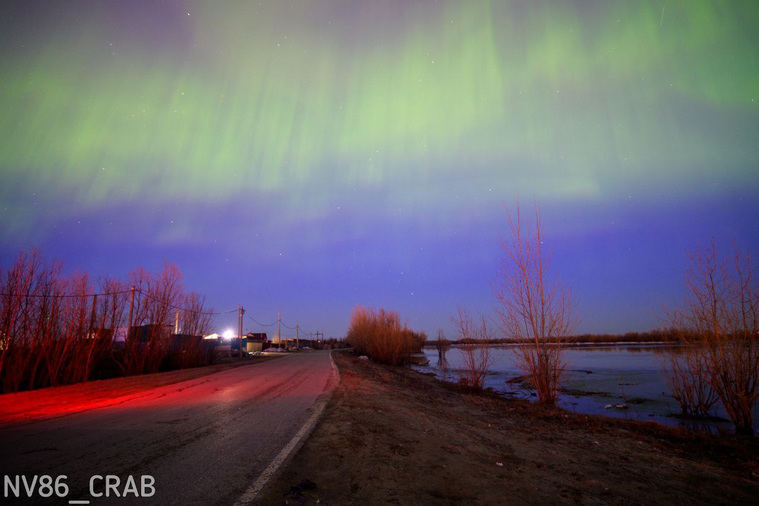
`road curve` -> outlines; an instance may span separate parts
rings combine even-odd
[[[24,504],[41,502],[40,493],[63,492],[63,488],[40,487],[42,474],[58,480],[68,488],[64,497],[53,495],[46,504],[73,504],[83,500],[93,504],[235,504],[241,497],[251,499],[251,489],[273,460],[283,456],[283,450],[330,394],[338,379],[329,352],[313,352],[292,355],[250,366],[237,368],[147,391],[120,404],[51,419],[0,428],[0,470],[3,480],[17,485],[23,501],[12,500],[17,491],[4,482],[0,504]],[[31,497],[22,480],[26,478],[28,486],[35,475],[38,481]]]

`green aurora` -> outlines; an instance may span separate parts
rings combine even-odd
[[[679,179],[717,164],[732,171],[758,154],[749,144],[755,132],[745,127],[756,119],[759,84],[759,47],[750,32],[759,23],[759,13],[752,2],[661,2],[549,3],[539,7],[477,1],[473,2],[421,3],[376,2],[373,8],[355,13],[363,41],[352,47],[359,28],[333,30],[323,21],[331,8],[337,16],[340,2],[275,2],[262,11],[242,1],[223,11],[206,2],[190,3],[181,24],[188,40],[147,51],[150,41],[127,39],[112,19],[97,11],[84,21],[59,22],[50,34],[40,36],[35,45],[4,56],[0,164],[7,175],[25,173],[37,180],[79,189],[78,197],[90,204],[147,193],[156,197],[221,197],[237,190],[264,192],[282,190],[292,183],[324,185],[326,169],[332,185],[368,185],[395,181],[410,169],[423,181],[449,166],[488,160],[493,170],[515,176],[509,166],[515,159],[540,173],[551,172],[545,193],[595,194],[606,179]],[[394,33],[371,23],[375,11],[398,22]],[[176,185],[148,185],[157,169]],[[711,124],[689,121],[693,109],[711,118]],[[733,110],[745,118],[737,123],[730,120]],[[299,11],[293,19],[280,13],[291,9]],[[209,16],[208,27],[194,21]]]

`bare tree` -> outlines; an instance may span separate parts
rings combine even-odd
[[[0,388],[6,392],[88,380],[99,367],[106,372],[115,359],[126,375],[157,371],[169,354],[172,316],[178,312],[183,313],[183,323],[195,333],[206,332],[211,324],[211,312],[204,312],[204,298],[196,294],[183,294],[182,274],[176,266],[166,263],[160,273],[152,274],[144,269],[136,269],[131,275],[130,284],[136,287],[135,324],[141,331],[128,334],[122,350],[114,350],[114,338],[117,328],[123,326],[129,295],[128,285],[109,278],[101,280],[96,291],[88,275],[82,271],[63,276],[63,263],[57,260],[46,262],[38,250],[21,251],[12,267],[0,269]],[[194,359],[186,361],[190,365],[197,365],[206,351],[201,339],[193,340]]]
[[[172,349],[172,358],[175,364],[180,367],[190,367],[204,365],[210,362],[212,356],[210,349],[203,340],[202,336],[210,331],[212,323],[212,310],[205,310],[205,297],[193,292],[183,295],[183,309],[180,313],[180,335],[172,337],[177,340]]]
[[[33,249],[27,252],[22,251],[10,269],[4,271],[0,283],[3,295],[0,301],[0,326],[2,334],[2,349],[0,353],[0,374],[5,392],[12,392],[24,387],[33,388],[37,382],[44,384],[48,377],[39,378],[38,374],[43,368],[43,343],[60,329],[60,275],[62,264],[56,261],[49,264],[45,262],[39,250]]]
[[[462,348],[463,365],[459,372],[459,383],[479,391],[484,388],[485,380],[493,361],[490,353],[490,349],[487,345],[492,336],[485,317],[481,316],[479,322],[474,321],[466,309],[458,308],[458,317],[452,317],[452,322],[456,325]]]
[[[141,267],[134,270],[130,275],[130,283],[139,295],[135,300],[132,334],[127,336],[120,364],[125,374],[139,374],[145,372],[157,372],[162,362],[169,352],[172,315],[181,306],[183,293],[182,274],[176,265],[165,262],[160,273],[153,274]],[[142,327],[136,331],[134,327]]]
[[[558,394],[559,383],[565,364],[562,355],[562,340],[574,332],[577,323],[571,292],[549,275],[549,255],[544,247],[539,206],[535,205],[535,218],[534,227],[527,227],[522,220],[519,203],[517,203],[515,218],[507,209],[510,237],[500,242],[505,257],[501,264],[500,275],[494,288],[498,304],[498,312],[503,330],[510,337],[530,342],[514,348],[518,367],[526,373],[536,390],[540,402],[555,404]]]
[[[675,349],[667,351],[660,360],[664,375],[665,381],[670,390],[672,396],[678,404],[683,415],[699,417],[709,416],[713,407],[719,399],[710,385],[706,364],[706,354],[701,346],[686,346],[685,349]]]
[[[212,310],[205,310],[205,297],[195,292],[192,292],[184,295],[183,311],[181,313],[181,328],[183,334],[192,335],[201,335],[209,333],[212,326]]]
[[[95,295],[92,300],[92,308],[86,340],[81,344],[81,360],[80,379],[74,381],[87,381],[104,366],[108,363],[113,361],[116,347],[116,339],[119,329],[126,325],[126,313],[129,295],[128,285],[120,280],[106,276],[100,278],[97,283],[99,295]]]
[[[27,294],[24,303],[24,323],[19,334],[26,357],[16,359],[19,367],[23,367],[23,373],[16,377],[22,381],[16,385],[16,390],[24,384],[29,389],[39,386],[46,386],[57,382],[57,368],[50,369],[51,361],[45,354],[55,350],[57,337],[64,323],[63,310],[64,301],[60,296],[65,294],[66,282],[61,276],[62,264],[56,261],[47,264],[40,255],[38,265],[34,270],[33,291]]]
[[[22,375],[30,358],[28,329],[30,316],[29,305],[30,298],[35,296],[37,271],[43,266],[39,250],[31,250],[27,252],[21,251],[14,263],[9,269],[3,269],[1,282],[2,294],[0,301],[0,333],[0,378],[2,382],[4,392],[16,391],[22,380]]]
[[[80,345],[87,339],[89,327],[89,311],[87,294],[91,291],[88,275],[83,273],[75,273],[67,278],[56,279],[58,285],[54,295],[55,318],[49,318],[55,323],[55,327],[45,329],[40,335],[41,353],[44,357],[48,385],[53,386],[60,384],[67,383],[73,379],[81,380],[79,369],[83,361],[83,357],[78,356],[78,352],[84,348]]]
[[[98,283],[99,290],[103,295],[97,299],[97,303],[95,317],[94,330],[106,329],[112,332],[126,324],[125,312],[128,305],[128,288],[127,284],[118,279],[107,277],[101,277]]]
[[[697,363],[691,364],[697,375],[707,379],[710,387],[720,399],[726,412],[735,425],[737,434],[753,434],[753,409],[759,399],[759,346],[757,342],[759,331],[759,284],[753,276],[753,268],[750,256],[733,247],[732,259],[722,258],[714,240],[710,247],[707,251],[699,250],[691,257],[691,264],[686,275],[687,296],[683,309],[673,312],[669,317],[672,324],[686,330],[685,335],[697,336],[689,344],[697,345],[702,355]]]
[[[443,367],[447,367],[447,363],[446,354],[450,347],[450,343],[448,341],[445,337],[442,329],[438,329],[438,337],[436,342],[436,346],[438,353],[438,366]]]

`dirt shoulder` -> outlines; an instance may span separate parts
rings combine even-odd
[[[334,354],[342,379],[318,426],[297,454],[260,497],[260,504],[386,505],[393,504],[754,504],[759,493],[759,445],[758,441],[696,434],[651,423],[617,420],[575,414],[489,394],[473,394],[409,369],[382,367],[340,352]]]

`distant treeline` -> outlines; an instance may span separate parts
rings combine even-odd
[[[340,339],[332,337],[315,342],[311,340],[311,348],[315,349],[324,350],[337,349],[348,348],[348,343],[344,339]]]
[[[560,341],[565,344],[581,344],[588,343],[592,344],[615,343],[643,343],[647,342],[664,343],[670,343],[687,342],[691,336],[681,330],[675,329],[656,329],[646,332],[630,332],[623,334],[584,334],[566,337]],[[441,339],[449,345],[477,343],[478,344],[514,344],[529,343],[529,339],[497,338],[484,340],[469,340],[465,339],[455,340]],[[426,345],[436,345],[437,340],[426,341]]]
[[[105,277],[94,280],[86,273],[78,271],[64,275],[62,261],[46,261],[39,250],[22,251],[11,267],[0,269],[0,390],[5,393],[125,375],[131,375],[208,364],[213,358],[208,345],[198,336],[209,331],[212,313],[204,309],[204,297],[184,291],[181,271],[174,265],[166,263],[158,273],[152,273],[140,267],[130,273],[127,281]],[[172,335],[177,322],[183,335]]]
[[[627,343],[657,342],[668,343],[682,342],[685,339],[683,331],[676,329],[656,329],[646,332],[630,332],[623,334],[583,334],[566,338],[565,342],[574,344],[581,343],[612,343],[616,342]]]

